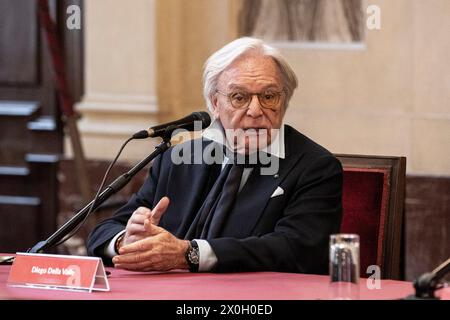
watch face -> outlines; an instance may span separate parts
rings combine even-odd
[[[199,264],[199,260],[198,249],[193,248],[189,253],[188,256],[189,259],[192,264]]]

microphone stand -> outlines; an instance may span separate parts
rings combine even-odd
[[[148,156],[137,164],[127,172],[120,176],[105,188],[99,195],[96,201],[94,199],[83,208],[80,210],[69,220],[47,239],[39,242],[27,251],[30,253],[45,253],[46,250],[52,247],[78,226],[85,218],[89,211],[92,204],[95,201],[93,211],[97,208],[109,198],[120,190],[126,185],[127,185],[134,176],[149,163],[159,155],[165,152],[171,146],[171,142],[170,142],[172,130],[166,130],[166,132],[162,142],[156,146],[154,151]]]
[[[435,269],[433,271],[425,273],[420,276],[414,280],[415,295],[408,296],[406,299],[409,300],[424,300],[422,299],[431,300],[435,300],[440,299],[435,296],[435,291],[441,288],[440,280],[447,274],[450,272],[450,258],[449,258]]]

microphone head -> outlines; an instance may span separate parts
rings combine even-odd
[[[173,132],[178,129],[188,130],[189,131],[200,130],[204,129],[209,126],[211,122],[211,118],[207,112],[195,112],[181,119],[167,123],[151,127],[147,131],[148,134],[146,135],[140,132],[136,133],[133,137],[135,139],[142,139],[148,137],[162,137]],[[196,127],[196,123],[201,122],[201,127]]]
[[[202,129],[207,128],[211,123],[211,118],[208,112],[201,111],[199,112],[193,112],[192,115],[195,121],[201,121],[202,123]]]

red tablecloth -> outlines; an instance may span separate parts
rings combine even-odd
[[[329,278],[325,276],[283,273],[269,272],[222,274],[202,273],[194,274],[187,272],[153,273],[138,273],[108,268],[112,275],[108,276],[111,292],[97,292],[87,293],[8,287],[7,282],[10,266],[0,266],[0,299],[52,299],[85,300],[107,299],[156,300],[237,300],[245,299],[252,300],[288,300],[311,299],[328,299],[332,297],[329,287]],[[408,296],[414,292],[411,282],[382,280],[380,289],[369,290],[366,285],[366,279],[360,279],[359,299],[396,299]],[[443,298],[450,298],[449,289],[441,290],[444,294]]]

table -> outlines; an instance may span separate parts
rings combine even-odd
[[[108,268],[111,273],[108,278],[111,288],[111,292],[98,292],[86,293],[10,287],[6,286],[10,266],[0,266],[0,299],[63,300],[116,300],[120,299],[135,300],[303,300],[330,299],[328,276],[270,272],[259,272],[223,274],[178,272],[160,273],[140,273]],[[384,299],[398,299],[413,294],[414,290],[410,282],[387,280],[381,280],[381,289],[369,290],[366,285],[366,279],[361,279],[360,284],[359,298],[367,300]],[[450,299],[449,289],[445,289],[444,298]]]

